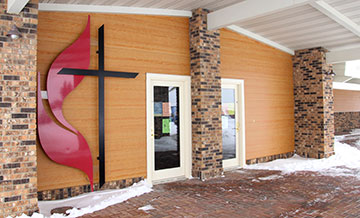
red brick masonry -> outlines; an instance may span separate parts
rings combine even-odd
[[[222,163],[222,136],[221,113],[221,88],[220,65],[220,31],[207,31],[207,15],[208,11],[204,9],[198,9],[193,11],[193,15],[190,19],[190,47],[191,69],[191,85],[192,107],[192,175],[201,179],[205,179],[221,175],[223,170]]]
[[[360,200],[359,195],[360,181],[352,177],[331,177],[309,172],[302,172],[282,176],[280,172],[274,171],[241,170],[236,172],[225,172],[225,177],[208,180],[204,182],[196,179],[153,186],[154,191],[94,213],[83,216],[84,218],[119,217],[123,218],[130,217],[162,217],[166,218],[183,217],[219,217],[268,218],[290,217],[299,218],[305,217],[312,218],[330,218],[359,217],[360,211]],[[156,209],[145,211],[137,209],[147,205],[151,205]],[[275,176],[276,179],[265,179],[269,176]]]
[[[19,15],[6,14],[6,0],[0,0],[0,111],[0,124],[1,128],[0,143],[0,218],[10,215],[19,215],[23,213],[30,214],[34,211],[38,211],[37,202],[37,181],[36,158],[36,70],[37,36],[38,5],[36,0],[30,1]],[[15,23],[22,34],[22,38],[16,40],[12,40],[5,35]]]
[[[330,68],[326,62],[326,50],[321,47],[301,50],[296,51],[293,60],[294,100],[295,98],[295,152],[300,155],[305,157],[318,158],[328,157],[334,154],[334,121],[333,90],[332,88],[333,76],[328,74]]]
[[[59,189],[40,191],[38,193],[38,200],[58,200],[76,196],[85,193],[91,192],[91,190],[90,185],[82,185],[84,186],[68,187],[60,189]],[[144,178],[142,177],[138,177],[136,178],[132,178],[115,181],[106,182],[102,187],[101,190],[108,189],[119,189],[123,188],[128,187],[140,181],[144,180]],[[94,183],[94,191],[95,191],[99,190],[99,183]]]
[[[335,134],[339,135],[340,134],[345,134],[350,132],[354,129],[356,129],[360,128],[360,112],[335,112],[334,114],[335,130]]]

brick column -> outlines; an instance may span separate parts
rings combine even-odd
[[[310,48],[312,49],[307,49],[296,51],[293,59],[294,81],[295,113],[295,152],[299,155],[306,157],[317,158],[325,158],[334,154],[334,124],[333,91],[332,87],[333,77],[327,73],[331,68],[326,62],[325,49],[321,48]]]
[[[193,148],[192,165],[192,175],[201,179],[205,179],[221,175],[223,170],[222,165],[222,137],[221,114],[221,88],[220,65],[220,31],[207,31],[207,15],[208,11],[204,9],[197,9],[193,11],[193,15],[190,19],[190,46],[191,68],[191,83],[192,105],[192,144]]]
[[[0,0],[0,94],[0,124],[1,128],[0,155],[0,217],[20,215],[23,213],[30,214],[38,210],[37,201],[37,180],[36,157],[36,65],[37,43],[37,29],[38,7],[37,0],[31,0],[19,15],[6,14],[6,0]],[[6,36],[7,33],[13,24],[16,24],[22,34],[22,38],[16,40],[12,40]]]

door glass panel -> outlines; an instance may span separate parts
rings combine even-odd
[[[226,88],[222,88],[222,131],[223,153],[223,158],[224,160],[229,159],[236,158],[236,130],[235,107],[235,89]]]
[[[154,86],[154,120],[155,154],[155,170],[158,170],[171,168],[180,167],[180,142],[179,138],[180,134],[179,121],[179,87]]]

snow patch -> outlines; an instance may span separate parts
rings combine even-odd
[[[244,168],[248,169],[252,169],[273,170],[281,171],[286,174],[294,173],[300,171],[307,171],[318,172],[324,175],[333,176],[353,176],[360,180],[360,172],[359,174],[360,166],[360,150],[347,144],[341,143],[338,141],[342,139],[338,136],[335,140],[335,155],[328,158],[320,159],[303,158],[295,154],[292,158],[286,159],[279,159],[274,161],[252,165],[249,165]]]
[[[92,213],[96,211],[101,210],[109,206],[120,203],[129,199],[152,191],[151,187],[152,186],[145,181],[142,181],[127,188],[115,190],[110,190],[98,191],[84,194],[71,198],[62,200],[50,201],[39,201],[38,206],[39,204],[40,213],[35,213],[30,217],[26,215],[21,215],[16,218],[43,218],[47,217],[54,218],[76,217],[81,216],[85,214]],[[66,211],[70,214],[67,216],[60,214],[56,214],[50,215],[50,211],[55,208],[64,207],[67,206],[74,207],[73,209]]]
[[[148,205],[138,208],[138,210],[148,211],[149,210],[154,210],[155,208],[151,205]]]
[[[264,177],[260,177],[257,179],[262,180],[273,180],[283,178],[283,176],[279,175],[269,175],[271,176]]]

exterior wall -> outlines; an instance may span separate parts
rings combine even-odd
[[[334,98],[334,112],[355,112],[360,111],[360,91],[340,90],[333,90]]]
[[[0,218],[10,215],[21,215],[22,213],[31,214],[37,210],[37,186],[36,151],[35,141],[36,137],[36,59],[37,37],[37,24],[38,6],[36,0],[30,1],[19,15],[6,14],[6,0],[0,0],[0,94],[0,124],[1,128],[0,143]],[[13,41],[5,35],[15,23],[22,34],[22,38]]]
[[[91,60],[90,69],[97,69],[97,29],[105,23],[105,70],[139,72],[137,79],[105,78],[105,99],[106,181],[119,184],[114,187],[123,187],[121,183],[131,184],[131,181],[146,177],[146,72],[183,75],[190,75],[189,38],[189,18],[183,18],[156,16],[123,15],[92,13],[91,18]],[[85,27],[88,13],[39,12],[38,41],[38,70],[41,74],[41,88],[45,91],[45,77],[52,62],[59,53],[77,39]],[[86,77],[76,89],[65,100],[63,110],[65,118],[84,135],[90,147],[93,156],[94,168],[94,181],[98,182],[98,162],[96,158],[98,154],[97,89],[97,78]],[[46,156],[38,144],[38,186],[41,196],[47,196],[52,193],[47,199],[53,199],[60,195],[61,190],[69,191],[77,194],[87,190],[84,186],[89,184],[85,175],[81,171],[54,163]]]
[[[252,163],[261,162],[283,157],[292,156],[294,149],[294,107],[292,71],[292,64],[291,55],[241,35],[222,28],[221,33],[221,78],[243,79],[245,87],[245,117],[246,139],[246,155],[247,163]]]
[[[220,65],[220,35],[219,31],[207,31],[207,15],[208,11],[204,9],[196,9],[190,19],[190,46],[191,68],[191,85],[192,107],[192,144],[193,148],[192,163],[192,176],[204,179],[221,175],[223,170],[222,163],[222,136],[221,113],[221,88]]]
[[[312,48],[312,49],[297,50],[293,59],[294,77],[295,114],[295,149],[296,153],[302,156],[314,158],[321,158],[328,157],[334,154],[334,124],[333,101],[333,93],[332,89],[333,77],[327,74],[329,67],[326,63],[326,50],[322,48]]]
[[[76,196],[84,193],[88,193],[92,191],[90,185],[80,185],[82,186],[67,187],[49,190],[39,191],[38,194],[38,200],[59,200],[67,198]],[[118,189],[128,187],[134,184],[143,180],[144,180],[144,177],[139,177],[137,178],[131,178],[114,181],[109,181],[104,184],[101,188],[102,189]],[[100,190],[99,187],[99,183],[94,183],[94,191],[96,191]]]
[[[352,129],[360,128],[360,91],[340,90],[334,90],[334,110],[335,134],[345,134],[351,132]]]
[[[360,112],[358,111],[356,112],[336,112],[334,113],[335,133],[337,135],[346,134],[350,133],[353,129],[357,129],[360,128]]]

